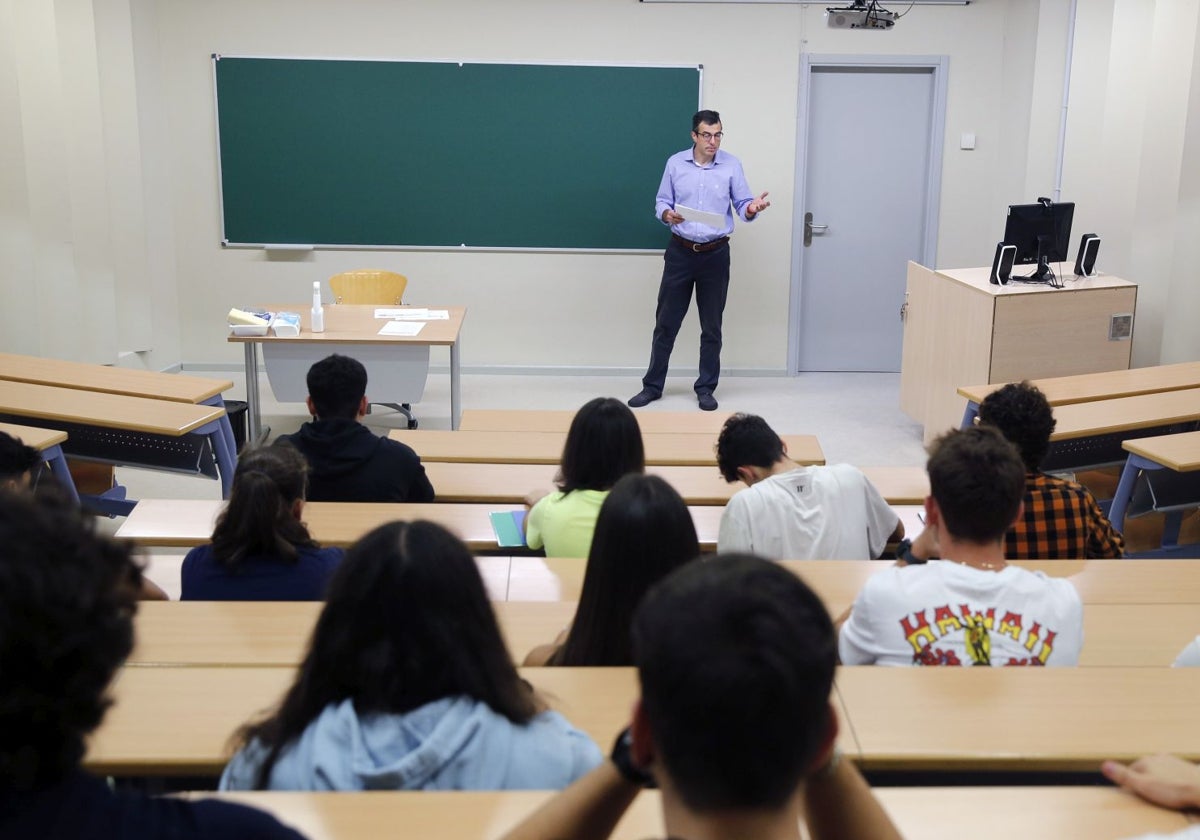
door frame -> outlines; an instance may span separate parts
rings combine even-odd
[[[933,96],[930,131],[929,166],[926,179],[927,200],[924,223],[925,236],[918,261],[925,265],[935,264],[940,212],[940,190],[945,142],[945,120],[947,97],[949,56],[943,55],[895,55],[821,54],[801,53],[798,92],[792,248],[788,329],[788,375],[800,374],[800,343],[798,339],[803,285],[803,223],[805,211],[808,158],[808,140],[811,114],[810,105],[811,75],[814,68],[871,69],[899,69],[926,68],[932,72]]]

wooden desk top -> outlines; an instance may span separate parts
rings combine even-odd
[[[1052,441],[1151,427],[1200,419],[1200,387],[1058,406],[1055,410],[1056,428],[1051,437]]]
[[[111,693],[116,701],[91,743],[83,766],[95,773],[113,775],[160,774],[218,774],[228,759],[228,739],[243,724],[280,700],[294,677],[295,669],[283,667],[184,667],[138,668],[125,668],[118,674]],[[636,671],[631,668],[532,668],[519,671],[554,708],[606,749],[628,722],[637,691]],[[849,755],[857,753],[850,727],[842,726],[839,741]]]
[[[228,336],[227,341],[234,343],[258,342],[263,343],[279,342],[385,344],[406,344],[448,346],[457,342],[466,313],[466,307],[434,305],[417,307],[409,306],[394,307],[356,304],[325,304],[324,309],[325,332],[316,334],[311,331],[311,300],[303,303],[264,304],[253,308],[275,312],[279,311],[298,312],[301,319],[301,331],[298,336],[281,338],[270,333],[265,336]],[[417,308],[448,311],[448,320],[428,321],[417,336],[378,335],[379,330],[387,323],[386,319],[376,319],[373,314],[377,308]]]
[[[532,489],[553,489],[558,464],[509,464],[424,461],[426,472],[436,491],[438,501],[457,502],[520,503]],[[714,466],[672,466],[650,465],[646,473],[660,476],[676,489],[689,505],[725,505],[733,494],[745,487],[739,482],[727,483]],[[863,471],[890,504],[921,504],[928,493],[928,477],[923,467],[863,467]]]
[[[1200,387],[1200,361],[1032,380],[1053,406],[1151,393]],[[978,404],[989,394],[1007,383],[965,386],[957,389],[959,394]]]
[[[496,551],[498,547],[489,517],[491,512],[521,509],[518,505],[438,503],[353,503],[309,502],[304,507],[303,518],[314,538],[326,546],[348,546],[377,526],[396,520],[422,519],[439,523],[457,535],[472,551]],[[219,500],[170,500],[142,499],[117,530],[116,537],[145,545],[188,547],[209,542],[216,518],[224,503]],[[692,507],[691,511],[702,550],[715,550],[722,509],[718,507]]]
[[[393,429],[388,437],[405,443],[414,449],[424,462],[439,461],[481,463],[560,464],[566,435],[562,432],[505,432]],[[681,466],[716,466],[715,436],[706,434],[642,433],[647,464]],[[811,435],[785,435],[790,457],[802,464],[824,464],[824,457],[816,437]]]
[[[1081,667],[1169,668],[1182,650],[1200,634],[1200,604],[1135,605],[1089,604],[1084,607],[1084,642],[1079,661]]]
[[[1087,277],[1078,277],[1065,268],[1067,264],[1063,263],[1064,269],[1063,273],[1064,287],[1060,289],[1041,284],[1014,282],[1004,285],[990,283],[990,266],[953,269],[938,269],[936,273],[981,293],[994,297],[1031,294],[1059,294],[1100,289],[1137,287],[1134,283],[1112,275],[1100,273]],[[1014,281],[1022,275],[1030,273],[1035,266],[1014,266],[1012,277]]]
[[[1200,695],[1200,669],[1142,668],[898,668],[868,666],[840,668],[837,682],[846,712],[859,740],[865,769],[951,770],[1094,771],[1106,757],[1126,761],[1151,753],[1172,752],[1192,761],[1200,760],[1200,727],[1196,723],[1195,698]]]
[[[576,410],[530,410],[464,409],[459,431],[528,431],[567,432],[575,415]],[[644,409],[633,412],[643,433],[694,433],[711,434],[715,440],[724,423],[731,413],[695,411],[656,411],[652,409]]]
[[[150,371],[119,368],[110,366],[4,353],[0,353],[0,379],[48,385],[60,387],[198,404],[233,387],[232,381]]]
[[[0,380],[0,413],[60,422],[68,422],[100,427],[173,436],[181,436],[225,415],[222,408],[58,387],[5,380]]]
[[[1011,787],[877,787],[875,794],[905,837],[927,840],[1014,840],[1063,840],[1068,837],[1101,840],[1180,831],[1188,825],[1185,815],[1154,806],[1112,787]],[[266,810],[313,840],[371,840],[394,833],[398,825],[413,837],[436,837],[442,840],[496,840],[556,794],[548,791],[513,791],[505,792],[421,792],[321,793],[277,792],[187,794],[192,800],[213,796]],[[612,840],[638,840],[664,836],[660,792],[642,791],[613,831]]]
[[[1200,432],[1188,432],[1179,434],[1140,438],[1123,442],[1122,446],[1125,450],[1141,456],[1179,472],[1188,472],[1200,469]]]
[[[59,430],[39,428],[7,423],[0,423],[0,431],[18,440],[39,452],[63,442],[68,438],[67,433]]]

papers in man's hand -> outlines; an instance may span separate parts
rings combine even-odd
[[[701,223],[714,228],[722,228],[725,224],[725,216],[721,214],[712,213],[688,207],[678,203],[674,208],[675,212],[681,215],[687,220]]]
[[[406,308],[376,308],[374,318],[379,319],[384,319],[404,321],[421,321],[448,320],[449,316],[448,310],[433,310],[422,308],[404,307]]]
[[[419,334],[422,329],[425,325],[423,322],[401,321],[389,321],[378,331],[377,335],[413,337]]]

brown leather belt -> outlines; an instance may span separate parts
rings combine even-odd
[[[673,240],[687,249],[697,253],[702,253],[712,251],[726,244],[729,240],[728,236],[723,237],[709,242],[699,243],[691,241],[672,233],[672,240]]]

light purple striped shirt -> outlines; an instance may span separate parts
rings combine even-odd
[[[688,148],[671,156],[667,161],[656,199],[656,215],[661,222],[663,212],[680,204],[694,209],[725,215],[725,224],[719,229],[695,221],[687,221],[671,226],[672,232],[693,242],[708,242],[731,234],[734,227],[733,214],[735,210],[744,221],[751,222],[745,215],[745,209],[754,197],[747,183],[740,160],[718,148],[712,162],[705,166],[698,165],[693,158],[693,148]]]

